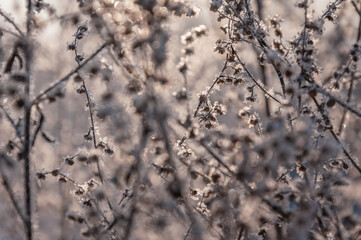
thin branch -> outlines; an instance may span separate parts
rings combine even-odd
[[[23,37],[18,34],[10,30],[8,30],[4,28],[0,27],[0,32],[4,32],[14,36],[20,39],[20,38]]]
[[[243,225],[242,225],[240,229],[239,233],[237,237],[237,240],[241,240],[244,230],[245,229]]]
[[[279,176],[276,180],[278,182],[284,178],[284,177],[290,173],[295,169],[297,165],[295,163],[293,166]]]
[[[332,124],[330,128],[328,128],[328,129],[333,137],[340,146],[346,156],[352,164],[358,171],[361,175],[361,168],[351,156],[349,152],[346,149],[341,142],[339,138],[334,131],[332,126]],[[315,97],[312,97],[313,100],[318,110],[322,116],[325,122],[327,122],[331,124],[331,122],[327,115],[324,113],[322,108]]]
[[[186,240],[188,237],[190,233],[193,226],[194,222],[192,222],[187,231],[183,239],[184,240]]]
[[[308,22],[307,11],[308,13],[308,0],[306,0],[303,2],[304,8],[304,26],[302,36],[302,56],[300,66],[301,64],[301,76],[308,75],[306,75],[306,71],[304,67],[304,64],[302,64],[302,61],[304,61],[305,53],[305,49],[306,33]],[[301,110],[302,98],[302,94],[299,94],[298,99],[298,114],[300,115]],[[302,78],[300,77],[298,80],[298,86],[301,90],[301,80]],[[307,79],[306,77],[304,78]]]
[[[354,70],[351,74],[351,80],[350,85],[348,91],[347,98],[346,102],[349,103],[351,100],[354,84],[355,78],[355,74]],[[347,113],[347,109],[344,109],[342,117],[340,122],[339,127],[338,135],[341,135],[343,128],[344,122],[346,118]],[[357,37],[356,42],[357,42],[360,40],[361,36],[361,14],[359,13],[360,15],[358,29]],[[357,7],[355,4],[354,6],[357,12],[358,11]],[[353,4],[355,3],[352,0]]]
[[[240,58],[237,53],[232,46],[232,50],[234,53],[239,62],[243,67],[247,74],[251,79],[265,94],[278,103],[282,105],[284,105],[281,101],[276,98],[269,93],[268,92],[253,76],[246,66],[246,65]]]
[[[21,219],[25,227],[27,222],[25,217],[22,212],[20,207],[16,199],[15,200],[15,196],[4,173],[1,172],[2,182],[5,188],[7,193],[8,193],[10,199],[17,213]]]
[[[24,36],[24,34],[13,20],[5,14],[2,10],[1,8],[0,10],[0,15],[14,27],[21,36]]]
[[[264,86],[267,87],[268,83],[266,68],[266,65],[259,63],[259,65],[261,72],[261,78]],[[263,1],[261,0],[257,0],[258,16],[260,20],[263,20]],[[265,94],[265,106],[266,116],[269,117],[271,116],[270,108],[270,104],[269,100]],[[256,53],[257,55],[257,49],[253,49]]]
[[[91,127],[93,137],[93,142],[94,148],[97,148],[96,138],[95,131],[95,127],[93,113],[92,104],[89,93],[84,80],[82,80],[83,87],[86,95],[88,108],[89,108],[89,113],[90,117]]]
[[[356,2],[353,0],[351,2],[359,16],[361,17],[361,10],[359,9],[358,8]]]
[[[32,15],[32,0],[26,0],[27,4],[27,11],[26,28],[27,32],[26,33],[29,38],[31,31]]]
[[[264,53],[268,56],[268,53],[269,47],[265,40],[257,36],[259,35],[255,34],[253,29],[249,27],[248,28],[248,29],[251,33],[253,38],[257,40],[257,41],[261,47]],[[274,69],[275,70],[280,81],[280,83],[282,90],[284,96],[285,94],[285,84],[283,75],[278,69],[275,65],[273,61],[271,61],[271,64]],[[228,5],[231,9],[236,17],[241,21],[243,25],[247,26],[247,25],[244,21],[240,15],[234,8],[230,3],[229,0],[226,0],[226,1]],[[249,9],[248,7],[247,12],[250,18],[251,16],[251,14]],[[254,20],[257,22],[257,21],[255,18]]]
[[[184,81],[184,86],[186,93],[186,103],[187,113],[187,117],[190,117],[191,115],[190,110],[191,112],[190,107],[190,98],[189,100],[190,95],[189,91],[188,80],[186,74],[186,72],[182,72],[182,74]]]
[[[205,97],[207,98],[217,82],[218,82],[219,78],[223,75],[224,72],[227,68],[227,63],[228,63],[226,59],[223,67],[221,71],[217,77],[214,81],[211,86],[208,90]],[[201,106],[203,102],[200,101],[193,116],[196,117]],[[228,53],[226,58],[227,59],[228,59]]]
[[[202,138],[199,142],[208,153],[210,153],[215,160],[221,165],[226,168],[229,173],[231,173],[231,175],[235,175],[235,174],[230,168],[216,153],[207,145],[203,139]]]
[[[57,87],[64,82],[66,82],[70,77],[76,73],[81,69],[90,61],[100,53],[105,47],[109,45],[109,42],[105,42],[91,55],[83,62],[78,67],[71,71],[62,78],[53,82],[48,88],[44,90],[32,101],[32,105],[36,104],[42,101],[42,97],[48,93],[52,90]]]
[[[322,15],[320,18],[322,19],[326,17],[331,11],[332,8],[333,10],[333,8],[338,6],[339,5],[343,2],[346,2],[342,0],[336,0],[332,3],[328,4],[329,7],[326,10]]]
[[[37,109],[40,116],[38,125],[35,131],[32,139],[31,146],[33,147],[35,144],[36,139],[43,125],[45,119],[44,115],[38,105],[37,108]]]
[[[21,143],[23,143],[21,134],[20,130],[15,123],[15,122],[11,117],[4,107],[5,106],[0,105],[0,107],[3,111],[4,112],[6,117],[12,126],[14,130],[16,133],[16,135],[19,139]]]
[[[349,86],[347,97],[346,103],[350,103],[352,95],[354,84],[355,77],[354,76],[354,72],[352,72],[351,77],[350,88]],[[344,128],[344,123],[346,119],[346,117],[348,110],[349,109],[345,108],[344,109],[341,120],[339,124],[338,136],[339,134],[340,136]]]
[[[31,113],[32,106],[30,101],[31,97],[30,93],[31,77],[31,67],[33,59],[32,44],[30,40],[30,32],[32,16],[32,0],[27,0],[27,26],[26,41],[26,45],[23,49],[25,54],[25,67],[26,79],[24,91],[25,98],[24,117],[25,121],[24,126],[24,135],[25,135],[23,147],[24,165],[24,188],[25,204],[26,220],[26,224],[25,228],[26,230],[27,240],[32,240],[33,236],[32,221],[32,214],[31,177],[31,172],[30,168],[31,160]]]
[[[318,84],[314,83],[315,89],[322,94],[328,97],[333,99],[340,105],[357,116],[361,118],[361,113],[357,110],[352,107],[340,99],[334,96],[330,93],[325,90],[326,89],[321,88]]]

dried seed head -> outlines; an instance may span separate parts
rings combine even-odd
[[[72,166],[74,164],[74,160],[71,158],[66,158],[65,161],[68,165]]]
[[[82,154],[78,154],[77,159],[79,162],[83,162],[83,163],[88,161],[88,160],[86,156]]]
[[[68,182],[67,181],[66,177],[62,176],[59,176],[58,181],[64,183]]]
[[[55,169],[50,173],[54,176],[58,176],[60,172],[59,173],[59,169]]]
[[[38,179],[41,180],[45,180],[46,179],[46,175],[43,173],[39,172],[36,174]]]

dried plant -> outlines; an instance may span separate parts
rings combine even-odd
[[[359,191],[361,168],[359,145],[361,141],[359,93],[361,42],[361,2],[357,0],[310,1],[224,0],[199,1],[171,0],[69,0],[65,1],[19,0],[12,3],[0,3],[0,173],[1,180],[0,239],[201,239],[361,239],[361,196]]]

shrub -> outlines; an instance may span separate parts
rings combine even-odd
[[[361,239],[361,210],[359,188],[361,169],[359,155],[361,109],[358,105],[361,74],[359,60],[361,52],[361,1],[334,0],[326,4],[316,1],[211,0],[205,9],[203,1],[163,0],[91,0],[63,1],[27,0],[14,2],[17,7],[11,9],[10,3],[1,3],[0,8],[0,99],[0,142],[0,175],[2,179],[0,217],[0,239],[46,239],[50,238],[71,239],[168,239],[173,237],[187,239]]]

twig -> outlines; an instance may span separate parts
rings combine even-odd
[[[261,75],[262,81],[264,86],[267,87],[268,81],[266,71],[266,66],[260,63],[259,62],[259,66],[261,71]],[[263,20],[263,1],[261,0],[257,0],[258,16],[260,20]],[[270,104],[269,100],[265,94],[265,104],[266,116],[269,117],[271,116],[270,109]],[[256,48],[255,51],[257,54]],[[247,5],[248,7],[248,2]]]
[[[31,187],[31,176],[30,168],[31,160],[30,156],[31,144],[31,110],[32,106],[30,100],[31,67],[32,63],[32,44],[30,41],[30,31],[32,19],[31,17],[32,13],[32,0],[27,0],[27,31],[26,36],[27,40],[26,45],[24,48],[25,58],[25,70],[26,74],[25,93],[25,98],[24,117],[25,121],[24,126],[24,132],[25,136],[23,148],[24,164],[24,178],[25,200],[26,222],[26,234],[28,240],[32,240],[32,220]]]
[[[8,181],[4,173],[3,174],[1,170],[2,182],[6,190],[13,205],[17,213],[21,219],[25,227],[27,223],[27,222],[25,217],[22,212],[20,207],[16,199],[15,198],[14,193],[13,193]]]
[[[328,97],[333,99],[340,105],[345,108],[349,111],[353,113],[357,116],[361,118],[361,113],[352,107],[350,106],[346,103],[325,90],[326,89],[321,88],[318,84],[314,83],[315,89],[322,94]]]
[[[235,175],[235,174],[230,168],[216,153],[205,143],[203,139],[202,138],[199,142],[204,148],[205,149],[206,149],[208,153],[210,153],[215,160],[217,160],[217,162],[227,169],[227,171],[233,175]]]
[[[18,38],[19,38],[23,37],[21,36],[20,35],[16,33],[1,27],[0,28],[0,32],[5,32]]]
[[[281,101],[276,98],[269,93],[268,92],[253,76],[246,66],[246,65],[240,58],[234,49],[233,46],[231,46],[234,53],[239,62],[243,67],[247,74],[251,79],[265,94],[278,103],[282,105],[284,105]]]
[[[346,103],[350,103],[352,95],[354,83],[355,78],[354,76],[354,72],[352,72],[351,77],[350,88],[349,86],[347,97]],[[340,123],[339,122],[339,126],[338,135],[341,136],[341,134],[344,128],[343,126],[345,121],[348,110],[347,108],[344,108]]]
[[[40,131],[43,125],[45,119],[44,115],[41,110],[39,106],[37,104],[37,109],[39,113],[40,116],[38,125],[34,133],[33,138],[31,144],[32,148],[35,144],[36,139],[38,135],[38,134]]]
[[[351,74],[351,79],[350,86],[348,91],[346,103],[347,102],[348,104],[351,100],[354,84],[355,78],[355,74],[354,70]],[[347,109],[344,109],[342,117],[340,122],[339,127],[338,135],[341,135],[343,129],[343,125],[346,118],[347,113]],[[355,8],[358,12],[360,16],[359,21],[357,37],[356,42],[357,42],[360,40],[361,36],[361,14],[360,14],[358,9],[356,5],[354,5]],[[355,4],[353,0],[352,2],[354,4]]]
[[[345,1],[341,0],[335,0],[333,3],[329,4],[329,6],[324,13],[320,18],[322,19],[326,17],[327,15],[331,10],[331,8],[336,7],[342,3],[343,2]]]
[[[264,53],[267,55],[269,47],[265,40],[258,37],[257,34],[255,34],[253,29],[249,27],[248,28],[248,29],[251,33],[253,38],[257,40],[257,41],[260,45]],[[273,61],[271,61],[271,64],[274,69],[276,72],[280,81],[280,83],[282,90],[284,96],[285,94],[285,84],[284,79],[282,74],[275,65]],[[234,14],[242,23],[243,25],[247,26],[247,25],[244,21],[240,15],[234,8],[230,3],[229,0],[226,0],[227,3],[229,7],[230,7]],[[247,12],[250,18],[250,15],[251,17],[250,11],[248,8]]]
[[[186,103],[187,113],[187,117],[190,117],[191,115],[190,110],[191,112],[190,107],[190,101],[189,97],[190,95],[189,91],[188,80],[186,74],[186,72],[182,72],[182,74],[184,81],[184,86],[186,93]]]
[[[306,35],[306,31],[308,23],[307,13],[308,11],[308,0],[306,0],[303,2],[304,8],[304,26],[302,34],[302,56],[300,64],[301,68],[301,76],[305,75],[306,75],[306,71],[302,62],[302,61],[306,61],[304,60],[305,56],[305,47]],[[298,97],[298,113],[300,116],[301,112],[302,96],[301,92]],[[302,78],[300,77],[298,80],[298,86],[300,90],[301,88],[301,80]],[[305,79],[307,79],[306,76]]]
[[[295,169],[297,165],[296,164],[294,165],[286,171],[279,176],[276,180],[278,182],[291,172]]]
[[[4,112],[6,117],[14,129],[17,137],[18,137],[21,143],[23,143],[21,134],[20,130],[17,126],[14,121],[4,107],[5,106],[0,105],[0,107],[3,111]]]
[[[183,239],[184,240],[186,240],[188,237],[190,233],[193,226],[194,222],[192,222],[187,231]]]
[[[244,230],[244,226],[242,225],[238,235],[237,238],[237,240],[241,240]]]
[[[83,87],[86,95],[88,108],[89,108],[90,119],[92,132],[93,138],[93,142],[94,148],[97,148],[96,138],[95,131],[94,117],[93,116],[92,103],[90,98],[89,93],[84,80],[82,80]]]
[[[327,128],[330,132],[333,137],[336,141],[341,147],[344,153],[349,160],[361,175],[361,168],[351,156],[350,154],[343,145],[338,137],[334,131],[332,125],[330,126],[332,127]],[[318,110],[322,116],[325,122],[327,122],[331,124],[331,122],[327,115],[325,115],[323,111],[316,98],[314,97],[312,97],[313,100]]]
[[[130,197],[129,194],[129,189],[127,189],[129,188],[125,189],[122,195],[122,197],[120,201],[119,200],[118,205],[120,205],[126,197]]]
[[[8,21],[18,32],[21,36],[24,36],[24,34],[13,20],[9,19],[11,18],[9,17],[0,9],[0,15]]]
[[[351,2],[359,16],[361,17],[361,10],[359,9],[358,8],[356,2],[353,0]]]
[[[53,82],[48,88],[44,90],[32,101],[32,105],[36,104],[42,101],[42,97],[58,86],[64,82],[66,82],[70,77],[76,73],[81,69],[90,61],[102,51],[105,47],[109,45],[109,42],[105,42],[91,55],[83,62],[78,67],[71,71],[62,78]]]
[[[227,55],[226,60],[223,67],[221,71],[210,87],[207,92],[206,95],[206,97],[208,97],[211,91],[214,87],[216,83],[217,83],[219,79],[223,74],[224,72],[227,68],[227,64],[228,54]],[[203,102],[200,101],[193,116],[196,117],[200,108],[200,106],[201,106]]]

